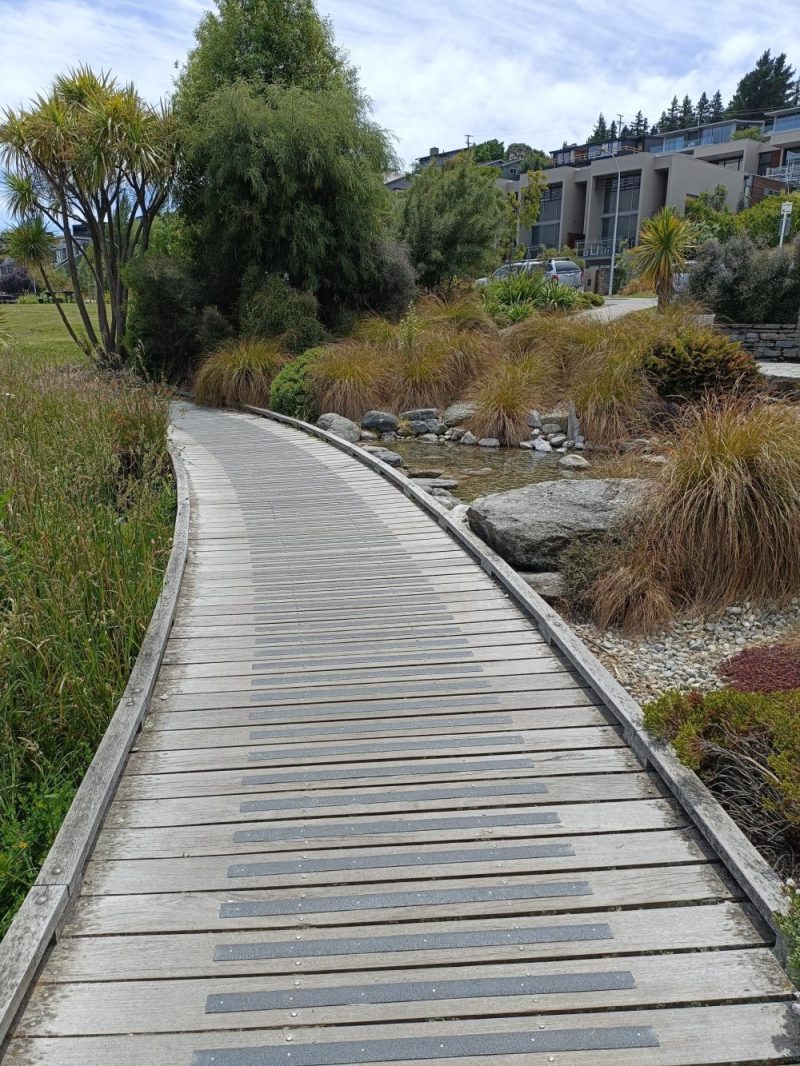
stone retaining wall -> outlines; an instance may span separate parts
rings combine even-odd
[[[740,342],[744,348],[753,354],[757,359],[787,361],[800,361],[800,323],[780,324],[747,324],[735,323],[727,324],[717,321],[717,326],[732,338]]]

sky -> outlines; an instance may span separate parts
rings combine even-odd
[[[585,141],[601,108],[609,122],[619,111],[628,122],[639,108],[654,122],[673,96],[712,94],[718,87],[727,103],[738,80],[765,48],[787,52],[790,62],[800,66],[800,23],[784,0],[763,0],[756,6],[725,0],[699,5],[696,0],[637,0],[636,4],[605,0],[462,0],[458,3],[427,0],[317,0],[320,11],[332,20],[337,41],[361,72],[362,85],[373,101],[375,119],[394,135],[397,153],[407,165],[434,146],[444,150],[464,145],[467,133],[476,141],[496,137],[506,142],[521,141],[549,151],[568,143]],[[209,4],[200,0],[0,0],[0,107],[17,106],[48,85],[55,74],[81,62],[113,71],[122,80],[133,80],[146,98],[155,101],[168,94],[176,73],[192,44],[194,26]]]

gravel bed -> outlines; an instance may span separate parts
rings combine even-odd
[[[725,686],[717,671],[721,663],[740,650],[759,644],[778,642],[800,626],[800,600],[783,609],[756,608],[747,603],[729,608],[721,615],[679,619],[666,631],[643,638],[629,638],[617,631],[603,631],[591,623],[570,620],[570,624],[618,680],[642,703],[668,689],[719,688]]]

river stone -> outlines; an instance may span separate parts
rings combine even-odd
[[[439,411],[435,408],[422,408],[418,409],[411,409],[400,414],[401,419],[412,423],[419,421],[423,422],[428,420],[437,418]]]
[[[541,437],[538,437],[532,440],[532,447],[536,452],[547,453],[552,452],[552,446],[548,441]]]
[[[429,478],[413,477],[412,480],[416,486],[430,492],[432,489],[440,489],[447,490],[458,487],[458,480],[447,478]]]
[[[581,436],[581,432],[580,423],[576,413],[575,403],[571,400],[568,405],[567,428],[567,435],[570,440],[577,441]]]
[[[558,461],[561,468],[578,470],[579,469],[586,469],[590,467],[590,462],[582,456],[573,454],[574,455],[566,455]]]
[[[446,428],[445,423],[437,419],[428,419],[426,423],[429,432],[439,435],[444,434]]]
[[[557,571],[547,571],[538,573],[521,573],[520,575],[530,588],[545,600],[550,601],[562,599],[566,596],[566,587],[561,573]]]
[[[552,421],[543,424],[541,428],[543,433],[546,435],[553,434],[558,434],[562,432],[562,428],[560,424]]]
[[[549,437],[549,442],[553,448],[558,448],[565,445],[567,439],[565,435],[560,433],[558,434],[554,434]]]
[[[542,482],[514,490],[480,497],[468,509],[469,526],[507,561],[518,569],[541,571],[553,570],[560,554],[570,542],[603,533],[619,521],[625,512],[642,500],[648,489],[648,482],[635,479],[567,479],[553,482]]]
[[[370,410],[363,415],[361,422],[362,428],[366,430],[374,430],[378,432],[391,432],[396,431],[398,424],[398,420],[396,416],[388,412],[376,410]]]
[[[442,419],[447,427],[461,424],[472,416],[477,410],[477,404],[470,402],[458,402],[449,406],[442,414]]]
[[[440,439],[437,434],[428,432],[426,432],[417,437],[417,440],[424,443],[438,443]]]
[[[319,417],[316,424],[320,428],[340,438],[352,443],[357,442],[360,438],[361,429],[356,423],[346,418],[335,413],[325,413]]]
[[[476,437],[471,432],[467,431],[460,439],[459,443],[462,445],[476,445],[478,442]]]
[[[450,510],[457,506],[462,502],[448,490],[434,487],[427,490],[429,494],[435,498],[439,504]]]
[[[390,466],[397,467],[402,467],[404,463],[402,456],[396,452],[379,446],[367,445],[362,449]]]
[[[478,441],[478,446],[486,448],[500,448],[500,441],[496,438],[490,437],[488,438],[483,438]]]
[[[541,430],[542,428],[542,420],[538,410],[532,410],[528,412],[526,421],[528,426],[532,429]]]

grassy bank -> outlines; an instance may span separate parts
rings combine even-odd
[[[76,365],[86,363],[86,358],[71,339],[64,326],[55,304],[37,304],[17,303],[2,306],[3,327],[9,339],[15,358],[27,366],[64,365]],[[63,304],[63,308],[71,325],[80,333],[82,329],[78,308],[75,304]],[[96,308],[90,304],[90,312],[96,324]]]
[[[15,347],[0,351],[0,737],[0,932],[4,931],[35,876],[123,690],[158,594],[171,543],[174,514],[174,491],[166,443],[167,403],[150,391],[81,369],[57,368],[52,362],[80,362],[80,353],[71,348],[68,361],[59,336],[53,351],[37,332],[21,340],[17,330]],[[7,308],[7,327],[14,338],[14,312],[56,312],[52,307]]]

